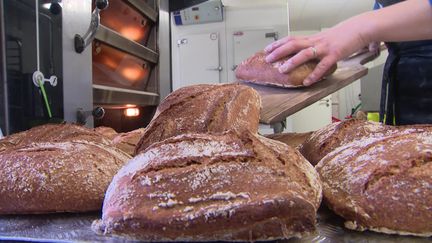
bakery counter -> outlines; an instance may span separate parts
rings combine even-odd
[[[94,233],[91,229],[92,222],[100,217],[98,213],[89,213],[87,214],[66,214],[6,216],[0,216],[0,240],[15,241],[72,242],[137,242],[130,240],[100,236]],[[277,242],[378,242],[408,242],[417,243],[430,242],[431,238],[426,238],[390,235],[368,232],[359,232],[347,230],[343,226],[343,220],[334,214],[325,207],[321,207],[318,214],[318,232],[314,235],[300,239],[295,239],[280,241]]]

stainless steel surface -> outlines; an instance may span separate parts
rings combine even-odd
[[[159,75],[159,91],[161,100],[165,98],[172,90],[171,81],[172,80],[171,73],[171,62],[170,39],[170,27],[169,4],[169,0],[160,0],[159,3],[159,38],[158,42],[159,46],[159,63],[158,67]]]
[[[99,85],[93,85],[93,91],[94,103],[102,105],[103,104],[118,105],[131,104],[145,106],[151,106],[159,104],[159,94],[155,93],[140,91],[125,89]]]
[[[0,240],[20,240],[33,241],[56,242],[133,242],[122,238],[106,237],[100,236],[94,233],[91,229],[91,225],[94,220],[99,218],[98,213],[88,213],[86,214],[64,214],[42,215],[6,216],[0,216]],[[327,209],[321,207],[318,217],[318,232],[314,235],[309,236],[301,239],[294,239],[279,241],[278,242],[294,243],[305,242],[393,242],[422,243],[431,242],[432,238],[424,238],[403,236],[389,235],[370,232],[359,232],[347,230],[343,226],[343,220],[335,215]]]
[[[63,68],[64,110],[64,119],[69,122],[76,122],[76,113],[78,109],[89,110],[93,110],[92,83],[92,77],[91,48],[88,48],[80,54],[76,53],[74,47],[74,37],[76,33],[84,33],[87,29],[91,16],[91,1],[62,0],[63,7],[62,11],[63,19],[63,26],[67,26],[63,30]],[[93,128],[93,120],[90,118],[86,125]]]
[[[96,4],[96,6],[92,13],[91,18],[90,24],[86,33],[82,36],[78,34],[75,35],[75,48],[76,52],[81,53],[88,46],[89,46],[94,39],[97,30],[100,25],[100,11],[104,10],[108,5],[108,1],[107,4],[100,6],[103,8],[99,8],[98,4]]]
[[[139,11],[150,19],[154,22],[156,22],[158,13],[150,6],[145,2],[141,0],[125,0],[133,6]]]
[[[101,25],[98,30],[96,34],[96,39],[97,39],[108,44],[126,52],[153,63],[157,63],[158,59],[158,54],[152,50],[148,48],[126,38],[102,25]]]
[[[0,1],[0,38],[0,44],[1,52],[0,50],[1,60],[1,68],[0,75],[1,73],[0,90],[1,94],[0,95],[0,101],[1,99],[0,108],[0,127],[3,128],[5,135],[9,134],[9,112],[7,107],[8,101],[8,95],[6,67],[6,46],[5,31],[4,10],[3,1]]]

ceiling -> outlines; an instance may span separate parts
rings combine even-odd
[[[242,8],[271,6],[286,7],[287,1],[288,3],[290,22],[290,28],[292,31],[305,30],[319,30],[330,27],[350,17],[372,9],[375,1],[373,0],[222,0],[225,7],[232,8]]]

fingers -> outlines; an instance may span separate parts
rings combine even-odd
[[[278,48],[284,44],[294,39],[293,37],[289,37],[287,36],[272,43],[265,47],[264,51],[267,53],[270,53],[277,48]]]
[[[277,61],[294,53],[296,53],[301,50],[311,46],[311,45],[310,41],[303,39],[295,39],[297,40],[292,40],[283,44],[283,45],[275,49],[269,54],[267,55],[266,60],[267,62],[271,63]]]
[[[303,83],[305,86],[309,86],[315,83],[321,79],[327,72],[337,61],[337,59],[332,56],[327,56],[321,60],[315,68],[313,72],[303,81]]]
[[[311,47],[302,50],[295,55],[284,63],[284,64],[279,67],[279,72],[283,73],[287,73],[291,71],[297,67],[298,66],[308,61],[316,58],[319,56],[318,51],[318,50],[313,47]]]

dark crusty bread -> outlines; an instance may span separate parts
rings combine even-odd
[[[136,147],[143,135],[145,130],[144,128],[140,128],[126,133],[120,133],[115,136],[112,141],[113,145],[120,149],[126,153],[132,156],[136,153],[135,152]]]
[[[396,134],[386,137],[370,137],[350,143],[335,150],[323,158],[316,167],[323,183],[324,200],[334,212],[346,219],[345,227],[361,231],[368,229],[377,232],[424,236],[432,236],[432,132],[418,133]]]
[[[374,136],[381,137],[399,133],[417,133],[427,131],[432,131],[432,126],[428,125],[393,126],[384,125],[380,123],[354,119],[344,121],[331,124],[314,132],[304,143],[299,146],[299,150],[307,160],[315,166],[325,155],[339,147],[353,141],[361,139],[368,136]]]
[[[265,60],[266,54],[262,51],[260,51],[237,66],[235,71],[237,79],[248,82],[265,85],[285,87],[290,88],[303,86],[304,79],[314,70],[318,63],[318,60],[309,61],[299,66],[291,72],[284,74],[280,73],[278,69],[282,64],[292,56],[287,57],[274,63],[267,63]],[[326,74],[325,76],[332,74],[336,70],[337,66],[335,64]]]
[[[137,146],[137,153],[144,150],[152,144],[163,140],[170,137],[188,133],[222,132],[233,129],[238,131],[247,130],[256,133],[258,129],[261,104],[260,96],[255,90],[244,85],[234,84],[225,84],[217,85],[202,84],[182,88],[170,94],[159,106],[152,120],[146,129],[141,140]]]
[[[270,240],[304,235],[315,231],[316,212],[321,199],[321,185],[317,175],[313,168],[298,152],[284,144],[261,137],[257,137],[248,132],[238,135],[234,131],[218,135],[204,134],[187,134],[167,139],[162,142],[154,144],[130,161],[114,178],[108,189],[104,202],[102,219],[93,223],[93,229],[99,233],[110,235],[118,235],[148,241],[214,241],[218,240],[243,241]]]
[[[8,148],[30,144],[34,142],[53,142],[76,141],[86,141],[104,144],[108,146],[111,142],[108,139],[96,132],[91,129],[86,127],[73,124],[46,124],[44,125],[38,126],[22,132],[13,134],[4,138],[0,140],[0,152]]]
[[[105,191],[113,177],[124,163],[131,157],[116,148],[110,146],[82,141],[83,142],[63,142],[35,143],[6,150],[0,153],[0,214],[52,213],[57,212],[80,212],[100,210],[102,205]]]
[[[115,138],[119,133],[116,132],[113,128],[104,126],[101,126],[94,128],[94,131],[102,135],[111,140]]]
[[[305,133],[287,133],[273,134],[265,135],[265,137],[271,139],[276,140],[280,142],[284,143],[294,148],[296,148],[298,147],[306,141],[312,134],[312,132],[307,132]]]

